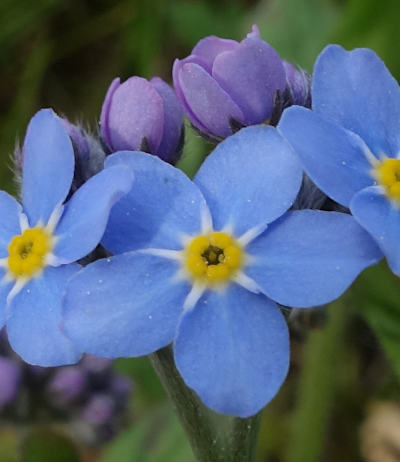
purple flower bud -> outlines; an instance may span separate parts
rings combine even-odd
[[[62,120],[64,127],[71,139],[73,144],[76,157],[83,160],[87,162],[89,159],[89,146],[82,129],[79,127],[70,123],[67,119],[63,118],[60,120]]]
[[[13,400],[17,393],[19,385],[21,375],[20,368],[12,361],[4,357],[0,357],[0,408],[9,403]]]
[[[54,398],[61,404],[65,404],[70,402],[77,398],[84,391],[87,382],[85,372],[79,367],[69,366],[71,367],[64,367],[57,370],[47,386],[47,390],[53,398]]]
[[[174,163],[178,160],[182,146],[183,134],[183,114],[173,89],[157,76],[149,81],[136,76],[130,78],[121,84],[119,78],[114,79],[109,88],[102,107],[100,122],[101,136],[104,142],[111,151],[124,150],[143,150],[156,155],[167,162]]]
[[[114,400],[108,394],[99,393],[92,396],[82,411],[82,415],[83,419],[90,423],[98,425],[104,424],[108,420],[112,417],[114,410]]]
[[[103,358],[98,357],[93,355],[87,354],[81,360],[80,364],[83,368],[92,373],[102,373],[108,371],[111,367],[113,362],[111,359]]]
[[[283,93],[286,87],[286,75],[281,58],[273,48],[260,38],[257,26],[253,26],[252,32],[239,43],[233,40],[210,36],[203,39],[196,45],[189,56],[182,60],[175,60],[173,68],[173,79],[177,96],[187,116],[194,127],[211,138],[220,139],[229,135],[242,126],[268,122],[272,115],[277,95]]]
[[[299,105],[311,108],[311,78],[309,74],[302,69],[298,69],[291,63],[287,61],[282,61],[286,72],[286,78],[288,87],[290,91],[291,97],[291,104]]]

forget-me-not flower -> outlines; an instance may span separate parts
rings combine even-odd
[[[292,144],[302,160],[306,172],[319,188],[340,204],[349,207],[354,217],[373,237],[385,255],[394,274],[400,275],[400,87],[384,64],[371,49],[356,49],[349,52],[336,45],[330,45],[321,53],[315,65],[312,89],[313,111],[298,107],[288,108],[278,127]]]
[[[93,262],[71,278],[64,301],[64,329],[80,350],[106,357],[137,356],[151,353],[173,342],[176,365],[187,385],[197,392],[206,405],[219,412],[245,417],[256,413],[276,394],[286,376],[289,363],[289,339],[287,325],[276,303],[296,307],[307,307],[327,303],[340,295],[363,269],[379,260],[380,251],[366,232],[347,214],[309,210],[287,212],[297,195],[303,177],[300,165],[288,142],[272,127],[256,126],[243,129],[219,144],[202,165],[193,182],[177,169],[153,156],[139,152],[114,154],[107,158],[106,168],[129,164],[136,175],[133,189],[114,206],[102,243],[117,256]]]
[[[80,352],[61,331],[61,301],[66,282],[81,266],[75,263],[94,249],[102,237],[112,205],[131,188],[133,178],[132,171],[121,165],[104,170],[90,179],[64,204],[69,193],[74,173],[74,154],[71,141],[60,118],[51,109],[40,110],[32,119],[28,127],[23,150],[22,206],[3,190],[0,195],[0,328],[6,323],[9,341],[13,349],[27,362],[44,366],[57,365],[76,362],[80,356]]]

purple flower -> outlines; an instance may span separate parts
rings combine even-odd
[[[253,30],[242,42],[211,36],[202,39],[194,48],[189,56],[182,60],[175,60],[173,68],[173,79],[177,96],[186,114],[193,126],[208,136],[219,139],[230,136],[238,127],[268,122],[273,114],[275,98],[286,89],[286,73],[281,59],[275,50],[260,38],[257,26],[253,26]]]
[[[100,122],[101,137],[111,152],[119,150],[143,150],[157,156],[170,163],[174,163],[179,159],[183,138],[183,114],[173,89],[160,78],[155,77],[148,81],[146,79],[134,76],[121,84],[119,77],[113,80],[107,92],[102,108]]]
[[[7,404],[13,400],[18,390],[20,379],[20,370],[14,362],[9,359],[4,357],[0,357],[0,408]]]
[[[51,379],[47,388],[48,391],[55,399],[63,404],[69,403],[79,396],[86,387],[87,378],[84,370],[81,368],[72,366],[57,369],[54,375]]]

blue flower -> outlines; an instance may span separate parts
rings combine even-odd
[[[381,255],[373,241],[351,216],[339,213],[307,210],[287,212],[297,195],[303,177],[300,165],[289,144],[272,127],[254,126],[241,130],[221,143],[205,161],[192,183],[181,171],[148,154],[123,152],[107,157],[106,168],[131,165],[136,179],[132,190],[113,208],[103,242],[110,251],[119,255],[90,264],[71,278],[64,301],[64,326],[67,334],[81,350],[106,357],[135,356],[149,354],[173,342],[176,365],[187,385],[197,392],[206,405],[219,412],[245,417],[256,413],[276,394],[287,374],[289,362],[289,338],[287,325],[276,303],[297,307],[308,307],[329,302],[341,294],[362,269],[377,262]]]
[[[48,109],[38,112],[31,120],[27,130],[23,152],[22,206],[4,191],[0,191],[0,327],[6,323],[10,345],[26,362],[44,366],[57,365],[76,362],[80,356],[80,352],[61,331],[61,301],[66,282],[81,267],[75,262],[94,249],[102,237],[112,205],[131,187],[133,176],[131,170],[121,165],[106,169],[90,179],[63,205],[69,193],[74,173],[74,154],[72,144],[60,118]]]
[[[284,114],[278,128],[294,147],[301,159],[307,173],[319,188],[340,204],[349,208],[357,221],[371,234],[386,257],[393,272],[400,276],[400,87],[384,64],[371,49],[356,49],[349,52],[336,45],[330,45],[322,52],[315,65],[312,89],[313,111],[298,107],[289,108]]]

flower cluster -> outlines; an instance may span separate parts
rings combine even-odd
[[[44,368],[27,364],[16,356],[10,348],[4,330],[0,334],[0,418],[6,418],[16,424],[34,424],[39,418],[42,423],[52,421],[66,426],[69,432],[72,432],[76,439],[85,444],[100,445],[114,436],[125,419],[129,395],[132,389],[132,382],[124,376],[115,373],[112,369],[112,360],[87,355],[76,365],[57,368]]]
[[[115,78],[107,92],[100,118],[101,145],[83,131],[48,110],[39,111],[29,125],[21,156],[23,167],[22,189],[23,209],[7,194],[0,195],[0,212],[8,218],[0,223],[0,245],[2,274],[0,320],[7,328],[12,348],[30,363],[47,365],[75,363],[84,352],[107,358],[147,355],[172,343],[176,366],[186,384],[196,392],[207,406],[221,413],[245,417],[255,414],[276,395],[289,369],[289,333],[280,306],[308,308],[329,303],[345,291],[362,270],[386,256],[394,272],[400,273],[400,253],[398,243],[400,213],[400,89],[381,61],[369,50],[346,51],[334,45],[325,49],[316,62],[311,91],[309,75],[280,58],[255,28],[241,43],[212,36],[201,40],[186,59],[174,61],[173,74],[175,91],[159,78],[132,77],[122,84]],[[192,181],[174,166],[182,148],[183,112],[198,131],[220,143],[206,159]],[[99,242],[109,255],[98,260],[93,252]]]

